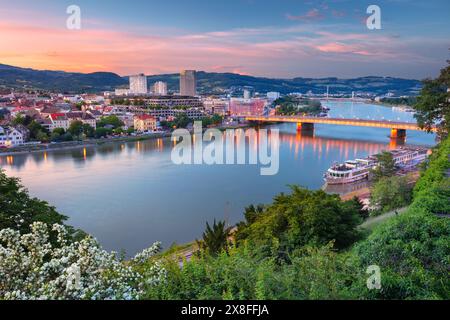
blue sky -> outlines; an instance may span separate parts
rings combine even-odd
[[[280,0],[276,1],[256,0],[196,0],[136,1],[77,0],[67,1],[54,0],[26,1],[22,0],[10,1],[0,0],[0,39],[9,40],[0,42],[0,62],[30,67],[76,71],[108,70],[124,74],[137,72],[156,73],[175,72],[185,68],[222,72],[236,72],[261,76],[280,77],[303,76],[307,77],[383,75],[416,78],[435,76],[449,57],[450,39],[450,0],[415,1],[411,0],[361,1],[341,0]],[[65,30],[66,6],[77,4],[82,11],[82,29],[78,31]],[[371,3],[381,7],[382,30],[368,30],[365,24],[366,10]]]

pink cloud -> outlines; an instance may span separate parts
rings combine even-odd
[[[328,53],[353,53],[362,54],[362,52],[366,52],[367,51],[356,50],[355,46],[338,43],[328,43],[326,44],[317,46],[316,48],[320,51]]]
[[[0,20],[0,63],[43,69],[61,70],[82,72],[111,71],[124,75],[140,72],[152,74],[177,72],[181,69],[188,68],[245,74],[288,76],[296,76],[316,65],[329,74],[333,74],[333,61],[348,61],[351,54],[351,61],[364,63],[376,61],[397,60],[421,61],[426,58],[414,54],[410,47],[415,46],[418,41],[412,39],[409,43],[405,40],[400,43],[386,36],[363,33],[347,32],[337,32],[332,29],[323,29],[319,31],[311,25],[305,24],[281,28],[271,27],[224,30],[192,34],[178,31],[166,36],[153,35],[146,30],[124,31],[117,28],[104,28],[100,22],[91,23],[96,28],[84,24],[82,30],[70,31],[62,27],[45,27],[24,22]],[[316,66],[311,72],[321,72]],[[310,13],[310,17],[317,16],[317,13]]]
[[[345,11],[336,10],[332,10],[332,15],[337,18],[340,18],[345,16],[346,15]]]
[[[304,15],[300,15],[294,16],[296,15],[287,14],[286,16],[288,20],[297,21],[311,21],[320,20],[324,18],[324,16],[320,11],[319,9],[315,8],[313,9],[312,9],[305,14]]]

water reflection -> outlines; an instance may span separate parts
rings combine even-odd
[[[128,154],[141,153],[145,154],[155,152],[160,153],[170,151],[172,147],[177,144],[176,139],[162,138],[146,140],[126,143],[110,143],[96,147],[94,146],[69,149],[3,156],[0,156],[0,166],[12,167],[19,169],[25,166],[31,161],[34,165],[39,166],[41,163],[46,164],[50,163],[57,164],[60,159],[66,160],[68,155],[77,164],[81,164],[87,161],[95,160],[97,155],[104,159],[108,159],[112,155],[118,156],[123,153]],[[337,151],[340,158],[348,159],[357,155],[358,153],[363,152],[370,155],[375,154],[387,149],[394,149],[405,144],[405,139],[398,139],[391,138],[388,144],[352,139],[342,139],[315,135],[314,132],[284,131],[282,130],[279,135],[280,143],[287,146],[297,160],[299,155],[305,153],[305,149],[310,149],[317,158],[326,158],[330,156],[330,152],[335,156]],[[235,131],[234,139],[235,145],[239,148],[251,148],[254,153],[261,147],[261,136],[259,130],[256,130],[254,135],[241,129]],[[224,146],[227,139],[225,131],[223,136]],[[269,130],[268,141],[270,142],[272,136]],[[196,144],[194,135],[192,138],[192,145]],[[276,125],[270,128],[278,128]],[[281,126],[283,130],[286,127]]]
[[[393,149],[404,143],[411,144],[433,145],[434,137],[421,132],[408,132],[407,141],[388,140],[389,130],[358,127],[316,126],[315,131],[308,134],[297,132],[295,124],[282,124],[269,127],[280,129],[280,170],[276,176],[261,176],[259,165],[207,166],[177,166],[172,163],[170,157],[172,148],[177,142],[169,138],[163,138],[125,143],[106,143],[100,146],[5,156],[0,156],[0,165],[9,175],[20,177],[33,196],[46,200],[71,219],[67,222],[94,235],[109,250],[125,249],[130,255],[159,240],[167,247],[174,242],[183,243],[200,237],[206,221],[223,220],[226,203],[233,204],[226,207],[226,217],[231,224],[242,220],[243,209],[250,204],[269,203],[276,194],[288,191],[287,184],[296,184],[315,189],[323,187],[323,174],[333,163],[366,156],[388,149]],[[390,108],[356,104],[335,104],[330,112],[361,117],[365,115],[391,117],[411,118],[410,114],[394,114]],[[257,134],[250,144],[247,137],[241,147],[253,152],[259,147],[262,138]],[[245,137],[243,131],[234,138],[237,146]]]
[[[325,184],[322,189],[328,193],[337,194],[341,195],[367,188],[370,186],[370,182],[366,180],[365,180],[353,183],[344,185],[331,185]]]

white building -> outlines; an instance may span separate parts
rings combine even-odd
[[[134,126],[134,114],[130,112],[127,112],[123,113],[117,114],[117,116],[124,124],[123,129],[126,130],[129,128]]]
[[[52,124],[49,128],[51,132],[52,131],[57,128],[61,128],[67,131],[70,125],[70,121],[66,115],[67,114],[61,113],[50,114],[49,119],[51,120]]]
[[[21,145],[25,142],[24,141],[22,133],[14,128],[10,128],[0,127],[0,146],[5,147],[13,147]]]
[[[130,89],[126,89],[120,88],[119,89],[115,89],[115,95],[118,96],[126,96],[130,94]]]
[[[95,117],[88,113],[84,112],[70,112],[65,115],[67,118],[69,122],[69,128],[72,123],[72,122],[79,121],[80,121],[84,124],[89,124],[92,128],[96,129],[96,121]]]
[[[163,95],[163,96],[167,95],[167,83],[161,81],[157,81],[153,86],[153,93],[156,95]]]
[[[63,100],[67,101],[71,103],[79,103],[77,102],[81,101],[81,97],[78,95],[67,95],[63,97]]]
[[[82,96],[82,100],[88,104],[101,104],[105,102],[105,100],[104,96],[93,94],[87,94]]]
[[[228,112],[230,103],[229,99],[209,98],[207,98],[203,100],[203,104],[206,112],[210,114],[216,114],[224,116]]]
[[[243,94],[243,98],[247,100],[251,99],[252,97],[252,91],[249,89],[244,89]]]
[[[130,93],[133,94],[137,95],[142,94],[147,94],[148,92],[147,81],[147,77],[143,74],[139,74],[137,75],[133,75],[129,77],[130,87]]]
[[[267,97],[269,100],[273,100],[274,101],[280,98],[280,93],[278,92],[267,92]]]

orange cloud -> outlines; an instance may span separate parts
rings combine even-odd
[[[350,54],[353,62],[367,63],[367,59],[383,61],[387,59],[406,58],[417,61],[424,57],[414,55],[410,48],[414,43],[399,44],[386,36],[363,33],[327,31],[325,28],[318,31],[311,25],[294,26],[283,28],[270,27],[247,29],[239,29],[191,34],[180,34],[176,32],[165,37],[153,35],[147,30],[122,31],[116,28],[105,28],[101,22],[83,23],[83,30],[68,30],[62,27],[45,27],[41,25],[32,25],[28,22],[10,21],[2,19],[0,25],[0,63],[33,68],[82,72],[111,71],[124,75],[140,72],[152,74],[177,72],[182,69],[210,70],[272,76],[297,76],[303,70],[310,70],[316,74],[325,73],[332,74],[333,61],[349,61]]]
[[[327,44],[316,46],[319,51],[330,53],[350,53],[363,55],[367,55],[371,54],[367,51],[359,49],[356,46],[343,44],[339,43],[327,43]]]
[[[305,14],[304,15],[300,15],[294,16],[296,15],[287,14],[286,17],[289,20],[296,21],[309,21],[320,20],[324,18],[324,16],[320,11],[319,9],[315,8],[313,8]]]

